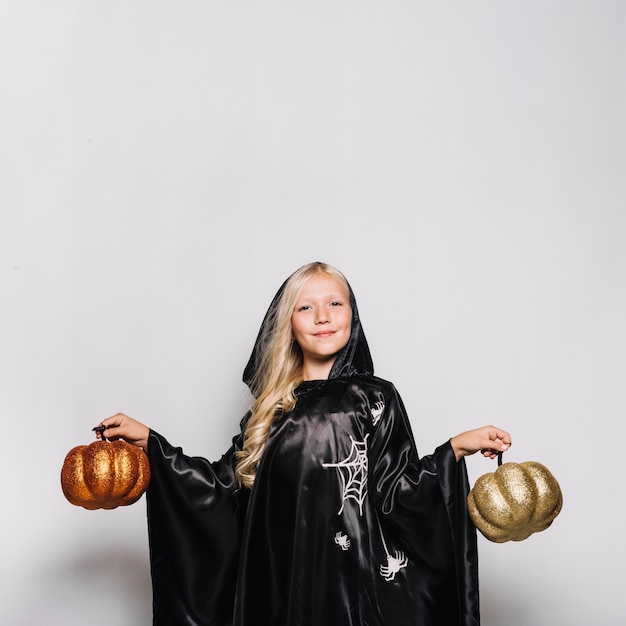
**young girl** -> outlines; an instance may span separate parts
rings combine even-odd
[[[373,375],[373,365],[351,288],[340,271],[320,262],[299,268],[281,286],[264,319],[244,376],[255,400],[229,450],[218,462],[187,456],[146,426],[120,413],[103,421],[105,438],[123,438],[147,451],[153,475],[147,496],[154,625],[315,626],[426,626],[475,625],[479,623],[476,534],[466,512],[468,485],[464,456],[480,451],[492,459],[511,445],[510,434],[491,425],[457,435],[436,449],[432,455],[419,458],[402,401],[392,384]]]

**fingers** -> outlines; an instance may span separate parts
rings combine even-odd
[[[508,432],[493,426],[489,426],[484,428],[486,436],[481,445],[481,452],[484,456],[492,459],[496,458],[499,453],[507,451],[513,443]]]
[[[150,430],[147,426],[121,413],[115,415],[105,419],[94,430],[98,439],[105,438],[111,440],[123,439],[127,442],[146,449]]]
[[[498,455],[498,453],[497,453],[492,450],[481,450],[481,452],[485,458],[490,458],[491,460],[495,459]]]
[[[511,438],[508,432],[495,428],[494,428],[496,436],[496,439],[509,446],[511,445]]]
[[[493,440],[487,439],[481,440],[481,450],[492,450],[498,452],[504,452],[508,450],[510,446],[510,443],[505,443],[501,438],[497,438]]]
[[[93,428],[98,439],[104,437],[108,439],[115,439],[120,437],[122,433],[116,432],[119,428],[125,425],[131,418],[121,413],[118,413],[101,421],[99,425]]]
[[[455,453],[457,460],[464,456],[468,456],[480,451],[487,458],[495,459],[499,453],[507,451],[511,445],[511,438],[508,432],[493,426],[484,426],[484,427],[462,433],[450,439],[450,442]]]
[[[510,445],[511,443],[511,438],[508,432],[496,427],[492,426],[487,426],[482,429],[484,436],[491,441],[504,443]]]

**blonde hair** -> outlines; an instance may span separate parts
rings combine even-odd
[[[296,402],[295,389],[303,380],[303,359],[300,347],[293,339],[291,320],[296,303],[306,282],[316,274],[324,273],[339,280],[345,288],[347,294],[351,293],[348,282],[341,272],[332,266],[319,262],[314,262],[297,269],[285,283],[283,291],[276,306],[268,312],[268,317],[264,322],[261,334],[257,340],[258,360],[250,386],[254,399],[250,417],[245,428],[242,449],[236,453],[237,462],[235,472],[238,483],[243,487],[251,488],[254,482],[258,465],[262,456],[272,423],[277,414],[291,410]]]

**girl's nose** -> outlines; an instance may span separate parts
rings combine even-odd
[[[325,310],[319,310],[316,315],[315,323],[318,324],[322,324],[327,323],[331,320],[330,319],[329,313]]]

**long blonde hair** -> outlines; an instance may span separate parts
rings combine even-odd
[[[236,453],[237,463],[235,469],[236,478],[241,486],[251,488],[254,482],[258,465],[262,456],[273,419],[278,413],[287,412],[294,407],[296,400],[294,392],[303,379],[303,359],[300,347],[293,339],[291,321],[295,305],[306,282],[316,274],[325,273],[339,280],[345,286],[346,294],[350,292],[347,280],[339,270],[325,263],[314,262],[303,266],[294,272],[285,283],[284,288],[276,307],[270,310],[264,324],[262,333],[257,340],[258,358],[250,385],[254,400],[251,410],[251,415],[245,428],[242,449]]]

